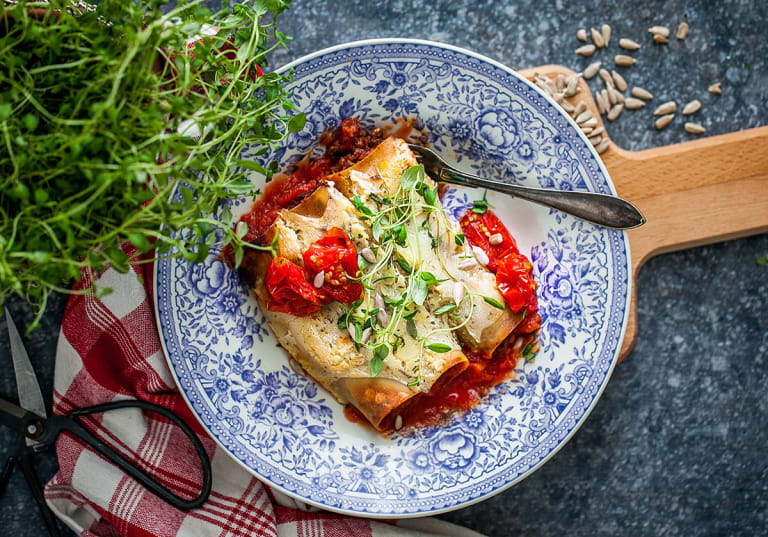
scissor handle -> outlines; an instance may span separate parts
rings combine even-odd
[[[47,433],[57,435],[61,431],[65,430],[70,432],[92,447],[100,454],[124,471],[160,498],[173,506],[183,510],[193,509],[202,505],[208,498],[211,492],[212,480],[210,460],[200,440],[190,427],[175,414],[164,407],[140,400],[125,400],[112,402],[73,410],[66,416],[53,416],[47,420]],[[180,428],[192,443],[200,459],[202,470],[202,487],[201,492],[196,498],[189,500],[180,497],[165,487],[83,427],[75,418],[82,416],[126,408],[138,408],[155,412],[163,416]]]

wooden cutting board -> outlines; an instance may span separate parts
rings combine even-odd
[[[647,219],[646,225],[629,231],[633,278],[635,282],[640,267],[654,255],[768,231],[768,126],[718,136],[704,137],[692,141],[637,152],[625,151],[611,142],[609,147],[601,156],[619,195],[636,205]],[[628,326],[619,359],[624,360],[633,348],[637,335],[636,287],[633,285]],[[599,121],[603,123],[586,81],[580,80],[581,91],[569,100],[573,105],[583,101]],[[553,79],[559,74],[570,76],[575,72],[562,66],[548,65],[519,72],[530,79],[536,71]]]

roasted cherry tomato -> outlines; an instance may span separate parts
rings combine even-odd
[[[356,250],[345,232],[339,228],[332,228],[323,238],[313,243],[303,254],[305,268],[311,281],[321,271],[325,273],[324,280],[321,290],[333,299],[343,303],[351,303],[359,298],[363,290],[361,283],[351,279],[355,277],[359,269]]]
[[[528,313],[534,312],[537,308],[535,291],[536,285],[532,276],[532,267],[528,259],[523,255],[510,252],[497,260],[496,284],[499,291],[504,297],[510,309],[514,312],[518,312],[524,308],[528,308]]]
[[[518,251],[516,243],[504,225],[492,211],[488,210],[483,214],[476,214],[470,209],[460,218],[460,224],[466,238],[470,245],[481,247],[489,257],[488,269],[494,273],[497,269],[498,259],[510,252],[517,255]],[[490,244],[489,238],[497,234],[501,236],[501,241],[496,244]]]
[[[266,275],[266,288],[269,296],[267,307],[270,311],[288,313],[296,316],[303,317],[318,311],[325,304],[330,302],[330,298],[320,289],[316,289],[306,278],[304,269],[282,256],[278,256],[270,261]]]

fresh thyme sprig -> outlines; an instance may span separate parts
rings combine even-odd
[[[253,188],[245,173],[252,169],[270,176],[276,168],[240,158],[246,146],[261,145],[262,152],[304,126],[304,114],[298,113],[282,87],[292,76],[263,73],[269,53],[290,39],[276,29],[277,17],[287,8],[291,0],[245,1],[213,14],[197,0],[183,1],[166,13],[161,10],[162,0],[104,0],[80,15],[69,0],[51,0],[43,17],[36,17],[26,1],[11,7],[0,6],[0,253],[0,301],[12,292],[23,296],[42,315],[49,292],[66,290],[68,281],[79,278],[82,269],[101,271],[109,264],[123,273],[154,247],[159,258],[173,254],[195,262],[204,259],[215,242],[232,243],[237,261],[251,245],[243,242],[244,233],[233,230],[230,212],[224,208],[222,221],[212,217],[225,199],[253,195]],[[188,48],[188,40],[204,32],[205,27],[219,29]],[[119,246],[128,240],[139,252],[130,259]],[[172,192],[179,187],[180,200],[172,200]]]

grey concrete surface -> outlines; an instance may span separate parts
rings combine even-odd
[[[762,235],[660,256],[649,261],[637,278],[639,331],[636,349],[625,363],[618,366],[598,406],[569,444],[540,470],[520,484],[482,503],[440,516],[488,535],[553,536],[631,535],[650,536],[760,535],[768,532],[768,284],[768,265],[758,265],[757,259],[768,254],[768,235]],[[656,95],[655,103],[674,98],[680,103],[697,97],[705,104],[695,118],[713,135],[768,124],[768,44],[765,38],[768,4],[760,0],[738,2],[687,2],[489,1],[364,1],[336,2],[295,0],[280,29],[294,38],[290,49],[274,55],[273,67],[315,50],[351,40],[391,36],[431,39],[472,49],[517,69],[556,62],[579,70],[595,59],[575,56],[577,28],[609,23],[613,29],[612,46],[594,57],[609,62],[620,36],[642,42],[637,64],[624,72],[629,84],[644,86]],[[613,140],[626,149],[637,150],[689,140],[680,118],[660,134],[653,129],[650,109],[624,115],[606,128]],[[0,505],[0,535],[23,537],[39,536],[45,531],[21,479],[16,475]],[[52,299],[42,327],[28,340],[29,351],[50,403],[56,341],[66,296]],[[683,19],[692,27],[687,40],[654,47],[645,28],[655,24],[675,26]],[[12,396],[13,382],[4,320],[0,325],[0,395]],[[13,451],[12,436],[0,428],[0,462]],[[53,454],[41,456],[40,475],[49,477],[57,467]],[[8,301],[19,322],[30,321],[20,300]],[[724,94],[718,98],[706,93],[707,85],[721,80]]]

